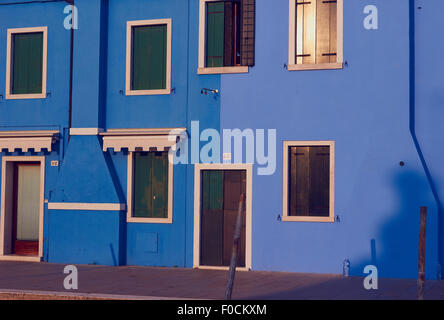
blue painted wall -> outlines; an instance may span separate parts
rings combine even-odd
[[[439,199],[443,199],[443,136],[438,130],[442,113],[440,45],[432,35],[441,22],[439,13],[444,5],[438,0],[416,2],[414,34],[409,28],[411,23],[409,2],[402,0],[344,0],[344,57],[348,65],[341,70],[305,71],[287,71],[284,67],[288,59],[288,0],[257,1],[256,34],[256,65],[246,74],[224,75],[197,75],[198,31],[198,0],[166,0],[76,0],[79,13],[79,29],[75,31],[72,124],[74,128],[162,128],[185,127],[190,135],[191,121],[200,120],[200,128],[277,129],[277,167],[274,176],[258,176],[255,169],[253,181],[253,269],[302,272],[341,273],[344,259],[350,259],[352,275],[362,275],[364,265],[376,264],[382,277],[416,277],[420,206],[429,206],[426,262],[428,278],[436,278],[439,259],[444,256],[443,234],[444,222],[438,223]],[[47,157],[45,196],[51,202],[126,203],[127,173],[127,152],[103,152],[99,136],[72,136],[68,143],[69,68],[70,34],[63,26],[65,2],[35,3],[0,6],[0,92],[4,97],[5,78],[6,28],[48,25],[48,98],[35,100],[0,100],[0,130],[55,129],[61,130],[61,141]],[[194,165],[179,165],[174,168],[173,225],[126,223],[125,211],[102,212],[45,210],[45,232],[44,260],[52,262],[118,265],[193,266],[194,191]],[[335,213],[340,221],[333,223],[280,222],[276,217],[282,213],[282,143],[287,140],[332,140],[336,141],[335,196]],[[172,18],[172,94],[157,96],[125,96],[126,21]],[[371,31],[363,29],[363,7],[372,3],[379,8],[379,29]],[[202,95],[201,88],[220,89],[220,96]],[[412,36],[416,41],[415,58],[409,54]],[[61,167],[49,167],[50,159],[61,161]],[[412,123],[417,137],[418,145],[412,138]],[[412,60],[417,70],[412,74]]]
[[[66,3],[62,2],[6,5],[0,6],[0,95],[0,130],[28,127],[34,130],[67,126],[68,118],[69,70],[69,32],[63,28],[63,9]],[[5,100],[6,62],[7,29],[14,28],[36,27],[39,26],[48,26],[47,90],[48,94],[47,99]],[[0,3],[20,2],[18,1],[0,1]]]
[[[250,128],[277,129],[278,157],[275,176],[253,176],[253,269],[306,272],[342,273],[343,261],[349,258],[353,275],[362,275],[366,264],[375,264],[383,277],[417,277],[419,206],[429,206],[427,242],[427,277],[435,278],[438,260],[437,217],[437,205],[410,134],[409,31],[409,2],[404,0],[384,1],[370,1],[379,8],[379,30],[369,31],[363,28],[363,10],[368,1],[346,1],[344,5],[344,58],[349,65],[340,70],[306,71],[289,72],[283,67],[288,58],[288,1],[257,1],[256,66],[246,75],[223,75],[221,82],[221,128]],[[332,140],[336,141],[335,158],[335,215],[339,216],[340,222],[328,224],[322,223],[281,222],[276,219],[282,212],[282,145],[284,140]],[[424,32],[419,37],[430,39],[430,50],[424,50],[424,55],[431,50],[433,38]],[[436,151],[432,156],[437,164],[442,158],[442,151]],[[424,128],[429,136],[441,136],[438,131]],[[430,59],[422,58],[422,65],[429,64],[432,69]],[[407,166],[398,165],[403,160]]]
[[[444,110],[442,106],[444,102],[444,85],[442,81],[442,76],[444,65],[439,53],[444,48],[444,44],[439,41],[434,40],[433,34],[444,26],[440,13],[444,8],[444,3],[438,0],[426,1],[421,0],[415,2],[415,64],[416,68],[415,81],[415,127],[417,138],[423,154],[425,163],[430,174],[430,182],[434,190],[435,200],[440,211],[439,228],[439,256],[442,267],[444,263],[444,221],[442,217],[444,196],[444,168],[442,164],[444,157],[444,136],[441,129],[444,116]]]

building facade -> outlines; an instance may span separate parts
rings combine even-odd
[[[443,87],[440,75],[444,67],[438,57],[441,45],[432,36],[440,21],[441,1],[363,0],[311,1],[117,0],[35,1],[0,1],[0,89],[0,121],[1,193],[0,260],[48,261],[56,263],[211,268],[228,267],[236,225],[240,225],[240,245],[238,265],[241,269],[325,273],[341,273],[348,264],[352,275],[362,275],[365,265],[376,265],[382,277],[413,278],[417,276],[419,223],[419,207],[427,206],[426,275],[429,279],[440,278],[444,252],[442,209],[444,171],[442,167],[444,136],[439,130],[444,114],[440,107]],[[238,210],[241,197],[245,204]]]

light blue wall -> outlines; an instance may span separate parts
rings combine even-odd
[[[439,237],[441,266],[444,265],[444,220],[442,216],[442,212],[444,197],[444,168],[443,164],[444,154],[444,135],[441,130],[444,117],[444,87],[443,80],[444,62],[439,53],[444,49],[444,44],[434,38],[434,34],[444,26],[442,15],[444,8],[444,3],[438,0],[426,1],[420,0],[415,3],[415,33],[416,55],[415,64],[416,68],[415,87],[415,127],[418,140],[425,162],[430,173],[430,182],[434,188],[435,198],[440,207]]]
[[[253,269],[305,272],[342,273],[343,260],[350,259],[352,275],[362,275],[364,265],[377,264],[381,277],[416,277],[417,270],[419,219],[419,206],[429,206],[427,242],[427,277],[436,278],[437,256],[437,207],[409,131],[409,2],[401,0],[371,2],[379,8],[379,30],[370,31],[363,29],[363,10],[368,1],[344,1],[344,58],[349,65],[340,70],[307,71],[289,72],[283,67],[288,58],[288,1],[257,1],[256,66],[246,75],[223,75],[221,82],[221,128],[250,128],[277,129],[278,156],[276,173],[271,176],[253,176]],[[279,222],[277,215],[282,213],[282,146],[284,140],[332,140],[336,141],[335,158],[335,215],[339,216],[340,222],[324,223]],[[436,162],[443,158],[440,153],[433,156]],[[400,161],[404,161],[407,165],[401,168]]]

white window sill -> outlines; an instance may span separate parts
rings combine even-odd
[[[282,221],[287,222],[315,222],[334,223],[335,221],[334,216],[328,217],[322,217],[304,216],[283,216],[282,219]]]
[[[11,100],[16,99],[14,100],[23,99],[46,99],[46,94],[42,93],[34,94],[11,94],[7,93],[5,99],[7,100]]]
[[[12,255],[4,255],[0,256],[0,261],[12,261],[31,262],[41,262],[42,260],[43,259],[39,256],[24,256],[16,255],[10,254]]]
[[[143,218],[127,217],[127,222],[130,223],[137,223],[164,224],[172,224],[172,218]]]
[[[315,70],[325,70],[342,69],[343,67],[343,63],[321,63],[319,64],[292,64],[288,66],[288,70],[291,71],[296,71]]]
[[[248,73],[249,71],[249,67],[247,66],[235,66],[231,67],[223,67],[211,68],[207,67],[203,68],[198,68],[198,73],[199,75],[210,74],[229,74]]]
[[[167,95],[171,94],[171,90],[169,89],[150,90],[128,90],[127,88],[126,92],[126,96],[132,96],[151,95]]]

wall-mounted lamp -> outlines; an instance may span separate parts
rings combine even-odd
[[[217,96],[219,95],[219,91],[218,89],[214,89],[202,88],[201,90],[201,94],[208,95],[208,93],[212,93]]]

